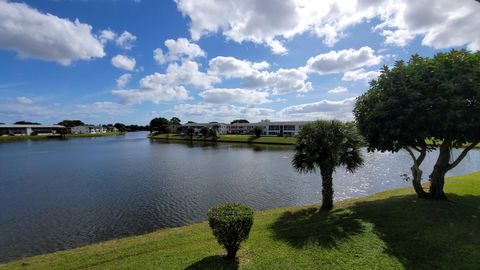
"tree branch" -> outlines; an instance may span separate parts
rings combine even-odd
[[[474,148],[480,141],[476,141],[464,149],[460,155],[457,158],[454,162],[448,165],[447,170],[450,170],[457,166],[460,163],[470,150]]]

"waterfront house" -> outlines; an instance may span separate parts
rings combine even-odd
[[[190,123],[184,124],[180,130],[184,133],[189,129],[187,128],[193,128],[195,134],[199,134],[201,130],[201,129],[205,127],[209,129],[213,127],[214,125],[218,125],[219,126],[218,130],[218,134],[227,134],[228,132],[228,124],[222,123],[213,122],[209,123]]]
[[[88,125],[83,125],[81,126],[76,126],[71,128],[71,133],[74,134],[88,134],[105,133],[108,131],[107,127],[102,126]]]
[[[25,125],[21,125],[0,125],[0,136],[19,136],[42,135],[52,135],[65,133],[66,129],[63,125]]]

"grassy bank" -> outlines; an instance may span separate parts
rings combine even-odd
[[[417,200],[410,188],[389,191],[362,198],[339,202],[330,213],[320,212],[316,206],[286,208],[257,212],[249,240],[244,243],[239,253],[239,263],[226,263],[222,257],[225,253],[215,240],[207,224],[202,223],[184,227],[162,230],[146,235],[115,240],[71,250],[29,258],[0,266],[2,269],[480,269],[480,172],[450,179],[446,182],[446,191],[455,203]]]
[[[36,136],[0,136],[0,143],[3,142],[13,142],[18,141],[39,140],[60,139],[63,137],[48,135],[50,136],[38,135],[34,135]],[[75,138],[94,137],[101,137],[106,136],[121,135],[125,133],[123,132],[107,132],[107,133],[85,134],[66,134],[63,138]]]
[[[257,137],[249,135],[219,135],[217,142],[226,142],[243,143],[266,144],[289,145],[294,145],[296,142],[296,137]],[[190,141],[190,137],[183,136],[176,134],[161,134],[159,135],[150,136],[149,138],[153,139],[174,140]],[[193,136],[192,141],[211,141],[211,138],[206,138],[206,139],[202,136]]]

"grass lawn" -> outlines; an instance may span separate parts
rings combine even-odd
[[[480,172],[450,179],[446,182],[446,192],[455,203],[419,200],[414,195],[411,188],[388,191],[363,198],[339,202],[331,212],[320,212],[317,205],[269,210],[256,213],[250,237],[242,246],[238,254],[238,263],[228,263],[222,257],[225,253],[221,246],[217,244],[207,224],[202,223],[184,227],[162,230],[146,235],[115,240],[71,250],[33,257],[0,266],[2,269],[383,269],[480,269]]]
[[[296,142],[296,137],[266,137],[268,136],[262,137],[257,137],[249,135],[219,135],[217,142],[231,142],[246,143],[269,144],[290,145],[294,145]],[[176,134],[162,134],[160,135],[150,136],[150,138],[155,139],[182,140],[190,140],[190,138]],[[194,136],[193,139],[195,141],[211,141],[210,137],[205,140],[204,136]]]

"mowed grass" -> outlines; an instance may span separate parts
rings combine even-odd
[[[418,200],[410,188],[389,191],[362,198],[339,202],[331,212],[319,211],[318,205],[279,209],[257,212],[250,237],[241,247],[238,263],[229,263],[223,259],[224,251],[216,242],[206,222],[184,227],[163,230],[142,236],[120,239],[66,251],[24,259],[4,265],[0,265],[1,269],[274,269],[480,269],[480,172],[450,179],[446,183],[447,196],[455,202]]]
[[[250,135],[219,135],[217,142],[229,142],[261,144],[269,144],[290,145],[294,145],[296,142],[296,137],[271,137],[269,136],[257,137]],[[161,134],[159,135],[150,136],[151,139],[179,140],[189,141],[190,137],[186,136],[182,136],[177,134]],[[202,136],[193,136],[192,141],[212,141],[211,138],[206,138]]]

